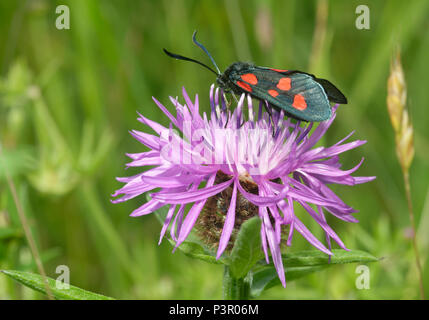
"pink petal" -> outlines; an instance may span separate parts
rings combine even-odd
[[[284,186],[284,187],[278,195],[274,196],[261,196],[250,193],[246,191],[241,186],[239,182],[238,184],[238,188],[239,190],[249,201],[258,206],[267,206],[271,204],[275,204],[276,203],[282,199],[284,199],[287,194],[289,190],[289,186]]]
[[[129,215],[133,217],[144,215],[151,213],[164,206],[166,204],[161,202],[152,199],[134,211]]]
[[[180,204],[205,200],[217,194],[225,189],[232,183],[234,179],[229,179],[231,180],[215,185],[217,186],[210,186],[208,183],[205,188],[192,192],[167,193],[163,194],[157,193],[151,195],[153,199],[164,202],[174,204]],[[216,176],[216,174],[213,175]]]
[[[178,239],[176,244],[175,249],[186,239],[193,227],[202,209],[205,204],[207,199],[198,202],[194,204],[188,213],[183,223],[183,225],[180,231]],[[216,174],[213,174],[209,179],[207,183],[207,185],[209,188],[213,185],[215,180]]]
[[[235,182],[233,187],[233,191],[231,199],[229,208],[227,213],[219,243],[216,259],[219,259],[223,252],[227,246],[234,226],[235,220],[236,199],[237,191],[237,182]]]
[[[325,247],[305,226],[296,216],[294,219],[294,227],[298,232],[302,234],[304,238],[308,241],[315,247],[321,251],[329,255],[332,255],[332,252]]]

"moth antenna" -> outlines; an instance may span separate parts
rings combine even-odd
[[[212,56],[211,55],[205,47],[200,43],[196,40],[196,35],[197,31],[195,30],[192,37],[193,42],[205,52],[212,62],[216,69],[219,75],[221,72]]]
[[[194,59],[193,59],[176,54],[170,52],[164,48],[163,47],[163,51],[170,57],[180,60],[188,61],[196,63],[206,68],[218,76],[218,73],[211,68],[205,64],[201,62]]]

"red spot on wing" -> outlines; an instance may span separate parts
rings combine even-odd
[[[258,83],[258,79],[257,78],[254,74],[250,73],[245,74],[241,75],[241,79],[246,82],[252,85],[256,85]]]
[[[291,87],[291,78],[285,77],[284,77],[280,79],[277,85],[277,89],[278,88],[281,90],[286,91],[290,89]]]
[[[236,84],[243,89],[249,92],[252,92],[252,90],[249,84],[239,81],[237,81]]]
[[[268,93],[273,97],[277,97],[279,94],[280,93],[275,90],[271,89],[272,90],[268,90]]]
[[[294,100],[292,106],[296,109],[301,110],[305,110],[307,108],[307,104],[304,97],[300,94],[298,94],[294,96]]]
[[[270,69],[277,72],[281,72],[279,73],[283,72],[287,72],[289,70],[281,69],[276,69],[272,68]]]

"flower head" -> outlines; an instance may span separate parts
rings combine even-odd
[[[130,134],[151,151],[128,155],[132,160],[127,167],[155,166],[131,177],[117,179],[126,185],[114,193],[115,203],[125,201],[150,191],[152,199],[134,211],[130,216],[139,216],[151,213],[164,206],[169,205],[168,213],[161,231],[160,242],[170,225],[171,236],[178,246],[185,240],[198,221],[202,225],[211,219],[209,215],[221,215],[223,224],[218,236],[217,258],[219,258],[228,246],[235,231],[243,221],[258,214],[262,222],[260,234],[267,264],[270,252],[281,282],[285,287],[285,278],[280,249],[281,238],[287,225],[288,231],[286,244],[290,246],[295,231],[301,234],[314,246],[328,255],[332,255],[330,239],[334,240],[343,249],[348,250],[339,237],[327,223],[324,215],[326,211],[343,221],[358,222],[351,214],[358,212],[344,203],[327,185],[332,184],[353,185],[370,181],[376,177],[354,177],[350,175],[359,168],[363,161],[350,170],[341,170],[338,155],[366,143],[362,141],[345,142],[351,134],[330,147],[314,147],[335,119],[335,106],[330,120],[321,123],[310,134],[313,124],[292,123],[289,119],[285,120],[283,112],[265,111],[261,101],[258,110],[254,109],[251,97],[242,95],[233,113],[226,106],[223,92],[212,86],[210,93],[211,115],[200,114],[198,95],[193,102],[183,88],[184,105],[176,99],[169,97],[176,109],[174,117],[159,101],[153,100],[171,121],[169,129],[140,115],[138,120],[153,129],[156,135],[133,130]],[[314,236],[294,213],[294,203],[301,205],[326,233],[327,247]],[[188,204],[193,204],[186,215],[184,207]],[[248,112],[243,112],[246,102]]]
[[[387,101],[387,106],[392,125],[395,131],[396,149],[398,158],[404,172],[408,172],[414,157],[414,141],[413,126],[406,107],[407,91],[404,73],[402,68],[399,50],[392,60],[390,74],[387,85],[388,90]]]

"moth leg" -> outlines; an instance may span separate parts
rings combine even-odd
[[[275,131],[274,118],[273,117],[271,108],[268,106],[270,106],[268,102],[266,101],[264,102],[267,102],[263,104],[265,109],[269,115],[269,121],[273,124],[272,127],[272,134],[273,136],[275,135]]]
[[[231,106],[232,101],[229,101],[227,98],[225,93],[223,93],[223,96],[225,101],[228,108]],[[237,103],[239,102],[237,98],[233,92],[231,92],[231,93],[233,97]]]
[[[265,110],[266,110],[269,115],[269,119],[274,125],[274,121],[271,109],[269,108],[269,104],[266,102],[264,105]]]
[[[231,103],[227,98],[227,97],[225,93],[223,93],[223,97],[228,108],[230,107]]]

